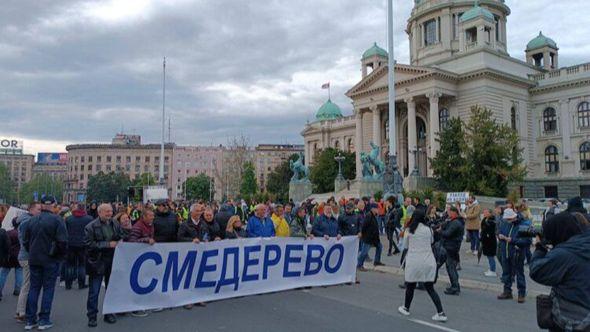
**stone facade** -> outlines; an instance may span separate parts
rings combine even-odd
[[[588,195],[585,191],[568,188],[569,181],[585,181],[590,179],[590,63],[564,68],[558,68],[558,49],[556,43],[541,34],[527,45],[524,61],[510,56],[507,52],[507,20],[510,10],[502,0],[473,1],[457,0],[417,0],[406,28],[410,43],[410,65],[395,64],[396,110],[396,133],[398,162],[403,176],[408,176],[416,167],[421,176],[432,176],[428,158],[434,156],[439,147],[435,139],[438,132],[450,117],[467,117],[472,106],[479,105],[491,110],[496,120],[510,125],[519,134],[528,176],[522,189],[524,196],[537,196],[543,184],[535,179],[549,178],[557,185],[558,197],[565,198],[577,194]],[[372,52],[372,58],[361,59],[362,79],[345,94],[351,99],[354,109],[352,116],[308,123],[303,130],[306,158],[312,161],[316,151],[325,147],[350,148],[348,144],[335,146],[353,137],[354,151],[370,151],[369,143],[374,142],[382,147],[383,157],[388,154],[388,70],[386,56]],[[359,157],[357,152],[357,179],[361,175]]]

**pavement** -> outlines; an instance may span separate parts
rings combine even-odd
[[[469,243],[464,242],[460,253],[461,269],[459,272],[459,280],[462,288],[467,288],[485,290],[500,293],[503,291],[503,285],[500,279],[502,269],[497,259],[497,277],[490,277],[484,276],[484,272],[489,268],[487,258],[483,256],[479,264],[476,256],[466,252],[469,247]],[[374,267],[371,263],[365,263],[365,267],[371,270],[402,276],[404,275],[404,271],[400,268],[400,254],[392,256],[387,256],[387,252],[388,242],[386,237],[382,235],[381,242],[383,245],[382,262],[387,266]],[[530,280],[528,266],[525,266],[525,273],[527,288],[527,298],[533,299],[540,294],[549,294],[551,288],[539,284],[531,279]],[[448,283],[449,280],[444,265],[439,271],[439,280],[444,283]],[[375,250],[371,249],[369,257],[373,260]],[[516,284],[513,285],[513,291],[516,295]]]
[[[445,331],[449,332],[464,331],[490,332],[494,331],[517,332],[537,331],[534,301],[530,300],[523,304],[518,304],[514,301],[498,301],[494,292],[464,288],[460,296],[447,296],[442,293],[446,283],[440,282],[435,285],[450,321],[443,323],[436,323],[430,320],[436,309],[425,292],[416,291],[409,318],[397,313],[397,307],[402,304],[405,291],[397,286],[404,281],[400,275],[374,272],[359,273],[360,284],[313,288],[306,290],[296,290],[224,300],[210,303],[205,307],[196,307],[191,310],[176,308],[158,313],[151,313],[148,317],[140,318],[128,316],[120,317],[116,324],[110,326],[100,320],[97,328],[88,328],[85,313],[86,290],[82,291],[75,289],[66,291],[64,287],[57,286],[52,313],[53,331],[172,331],[177,332],[190,331],[194,332],[209,331],[291,331],[295,332],[335,331]],[[11,295],[13,282],[12,273],[4,289],[5,296],[0,303],[0,328],[2,332],[22,331],[24,326],[15,322],[13,318],[17,298]]]

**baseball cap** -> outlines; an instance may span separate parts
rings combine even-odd
[[[53,196],[43,196],[41,199],[42,204],[49,205],[51,205],[57,203],[57,201],[55,197]]]

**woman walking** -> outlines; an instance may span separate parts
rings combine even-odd
[[[495,258],[497,251],[496,224],[495,217],[490,209],[487,208],[483,210],[483,219],[481,225],[481,242],[482,254],[487,257],[489,265],[489,270],[484,273],[485,276],[490,277],[496,277],[496,265]]]
[[[405,262],[405,277],[406,287],[405,304],[397,309],[401,314],[406,316],[410,315],[410,306],[413,299],[415,289],[418,282],[423,283],[425,288],[433,302],[438,312],[431,318],[435,321],[447,322],[447,317],[443,309],[440,298],[434,288],[434,282],[436,278],[437,268],[435,259],[432,251],[433,235],[432,231],[426,224],[426,218],[424,212],[418,209],[413,214],[404,238],[404,247],[408,250]]]

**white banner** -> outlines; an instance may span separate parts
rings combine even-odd
[[[2,228],[8,231],[13,229],[12,220],[16,217],[18,217],[22,214],[27,212],[27,211],[11,206],[8,210],[2,222]]]
[[[359,240],[355,235],[337,240],[333,238],[326,240],[322,238],[307,240],[300,238],[258,238],[218,241],[198,244],[188,243],[166,243],[150,245],[134,243],[120,243],[116,248],[111,276],[103,304],[103,314],[162,308],[248,295],[272,292],[310,286],[324,286],[351,282],[355,282]]]

